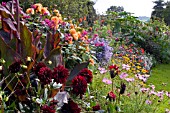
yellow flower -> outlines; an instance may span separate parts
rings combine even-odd
[[[34,14],[34,9],[32,8],[28,8],[26,11],[27,14]]]

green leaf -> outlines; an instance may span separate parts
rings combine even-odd
[[[21,44],[21,48],[22,54],[20,54],[24,57],[22,58],[26,58],[28,56],[32,57],[31,56],[33,55],[32,42],[32,34],[30,30],[25,26],[27,25],[23,25],[21,22],[20,27],[20,34]]]
[[[67,81],[71,81],[76,75],[77,77],[77,75],[82,69],[87,68],[87,67],[89,64],[89,62],[85,62],[80,64],[79,64],[74,67],[69,76],[67,80]]]
[[[49,65],[49,67],[53,68],[57,66],[58,64],[62,64],[62,60],[61,49],[60,48],[57,48],[53,49],[45,60],[45,62],[48,66],[48,62],[51,61],[52,61],[52,64]]]

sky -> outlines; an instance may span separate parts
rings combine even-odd
[[[101,13],[103,13],[111,6],[123,6],[125,11],[132,13],[135,13],[132,15],[137,16],[145,16],[149,17],[151,16],[151,12],[154,10],[152,9],[155,4],[152,2],[156,0],[96,0],[97,1],[95,5],[94,6],[95,10],[96,8],[97,13],[103,14]],[[96,1],[94,0],[92,0],[94,1]]]

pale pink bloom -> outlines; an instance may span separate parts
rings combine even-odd
[[[157,95],[157,93],[153,90],[152,89],[149,93],[149,95]]]
[[[152,105],[152,101],[148,100],[146,100],[145,103],[150,105],[151,103]]]
[[[121,73],[119,77],[122,79],[125,79],[128,75],[128,74],[124,72],[122,73]]]
[[[157,96],[161,98],[163,97],[164,92],[163,91],[159,91],[158,93],[157,91]]]
[[[170,92],[166,91],[166,96],[170,98]]]
[[[153,91],[155,88],[155,86],[153,85],[149,86],[152,88]]]
[[[106,78],[103,78],[102,82],[104,82],[106,84],[112,84],[112,81]]]
[[[127,64],[122,64],[122,69],[129,70],[130,70],[130,66]]]
[[[141,88],[140,91],[144,93],[149,91],[149,88]]]
[[[128,82],[132,82],[136,79],[132,78],[126,78],[124,79]]]
[[[98,70],[99,70],[101,74],[103,74],[107,72],[108,71],[104,68],[99,67]]]

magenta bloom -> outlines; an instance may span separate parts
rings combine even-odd
[[[102,82],[104,82],[106,84],[112,84],[112,81],[106,78],[103,78]]]
[[[152,104],[152,101],[148,100],[146,100],[145,103],[149,105]]]
[[[78,75],[84,76],[86,78],[87,82],[87,83],[91,83],[92,81],[93,76],[91,71],[86,68],[82,70],[81,70]]]
[[[104,68],[99,67],[98,70],[99,70],[101,74],[103,74],[107,72],[108,71]]]
[[[128,82],[132,82],[136,79],[132,78],[126,78],[124,79]]]
[[[51,82],[52,76],[52,71],[47,67],[44,67],[40,68],[40,69],[38,73],[38,78],[43,85],[49,84]]]
[[[116,95],[112,92],[114,91],[110,91],[107,96],[106,99],[107,97],[110,101],[114,101],[116,99]]]
[[[81,76],[77,75],[79,76],[77,76],[72,80],[72,84],[73,90],[72,89],[73,94],[80,95],[81,98],[82,96],[86,91],[87,87],[87,82],[85,77]]]
[[[54,70],[52,74],[53,74],[53,77],[51,78],[53,78],[55,82],[60,83],[65,83],[68,77],[69,73],[68,69],[67,69],[63,66],[61,65],[59,65],[52,70]]]

